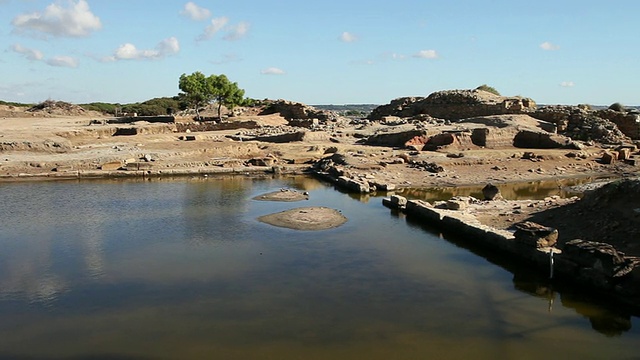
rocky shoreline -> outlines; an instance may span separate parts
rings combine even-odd
[[[395,210],[405,212],[408,217],[463,238],[467,242],[505,255],[514,261],[525,262],[543,274],[548,274],[550,282],[558,280],[576,285],[606,301],[612,301],[622,305],[635,313],[640,313],[640,248],[634,243],[621,244],[619,240],[605,242],[592,240],[602,235],[592,228],[597,221],[590,218],[584,220],[593,223],[581,223],[582,233],[593,231],[589,239],[573,238],[576,233],[575,229],[549,227],[533,222],[545,219],[556,209],[583,208],[599,202],[616,203],[629,196],[637,197],[637,191],[640,187],[640,178],[613,181],[586,192],[583,198],[573,197],[568,199],[552,198],[537,202],[526,200],[503,200],[496,191],[491,193],[482,200],[471,197],[459,197],[433,203],[421,200],[408,200],[401,196],[393,195],[382,200],[383,205]],[[639,226],[638,215],[640,208],[632,209],[622,209],[629,217],[630,226]],[[519,220],[506,223],[486,220],[502,216],[507,213],[518,214]],[[600,216],[603,221],[615,221],[605,213]],[[619,212],[612,215],[620,221],[623,217]],[[558,237],[567,230],[569,236]],[[633,238],[638,234],[625,234]]]

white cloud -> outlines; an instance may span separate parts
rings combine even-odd
[[[65,67],[74,68],[78,67],[78,62],[75,58],[67,56],[56,56],[47,60],[46,63],[51,66],[60,67]]]
[[[284,75],[285,73],[285,71],[281,69],[274,67],[270,67],[261,71],[261,74],[266,75]]]
[[[207,9],[199,6],[192,2],[188,2],[184,5],[184,9],[181,12],[182,15],[187,17],[195,21],[202,21],[207,19],[211,16],[211,12]]]
[[[170,37],[158,43],[154,49],[139,49],[134,45],[130,43],[123,44],[114,51],[114,55],[103,58],[102,61],[109,62],[121,60],[154,60],[163,58],[177,53],[180,51],[180,47],[178,39],[174,37]]]
[[[157,50],[162,57],[164,56],[171,55],[178,53],[180,51],[180,47],[178,39],[175,37],[171,37],[166,39],[165,39],[159,43],[156,47]]]
[[[228,22],[228,17],[218,17],[220,18],[215,18],[211,20],[210,25],[206,27],[204,31],[197,39],[198,41],[208,40],[212,38],[218,32],[225,27]]]
[[[37,61],[41,61],[44,57],[43,53],[38,50],[27,48],[19,44],[15,44],[10,48],[15,52],[24,55],[28,60]]]
[[[553,51],[561,49],[559,48],[561,47],[557,45],[549,42],[545,42],[541,44],[540,43],[540,48],[546,51]]]
[[[436,50],[422,50],[412,56],[416,58],[429,59],[435,59],[439,57],[439,56]]]
[[[224,37],[223,39],[225,40],[232,41],[238,40],[244,37],[248,33],[250,24],[246,22],[241,22],[236,25],[232,26],[231,26],[228,32]]]
[[[87,2],[84,0],[72,1],[54,3],[47,6],[43,12],[35,12],[22,14],[17,16],[11,21],[17,33],[30,32],[43,33],[47,35],[63,37],[82,37],[87,36],[93,31],[101,29],[102,25],[100,19],[92,13]],[[68,9],[63,6],[65,3],[69,5]]]
[[[563,87],[574,87],[575,85],[576,84],[572,81],[564,81],[560,83],[560,86]]]
[[[340,37],[340,39],[341,41],[349,43],[354,42],[358,40],[358,37],[355,35],[349,32],[343,32]]]

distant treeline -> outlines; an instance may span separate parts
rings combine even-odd
[[[21,107],[31,107],[35,105],[36,104],[29,104],[13,102],[9,102],[0,100],[0,105],[8,106]]]
[[[120,116],[124,114],[136,114],[140,116],[147,116],[170,115],[187,108],[187,104],[183,102],[177,96],[173,97],[165,97],[152,99],[139,103],[124,104],[96,102],[78,105],[87,110],[102,112],[102,113]]]

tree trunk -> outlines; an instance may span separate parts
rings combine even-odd
[[[218,120],[220,123],[222,119],[221,115],[221,111],[222,103],[220,102],[218,102]]]

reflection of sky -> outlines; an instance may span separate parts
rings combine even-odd
[[[438,355],[436,350],[448,345],[448,355],[462,357],[516,357],[519,352],[543,357],[551,347],[556,355],[573,354],[593,356],[629,346],[639,338],[637,317],[631,330],[612,340],[593,331],[587,319],[558,303],[550,314],[545,299],[514,289],[513,275],[470,252],[389,214],[376,197],[364,204],[343,193],[294,181],[255,181],[238,178],[230,180],[11,184],[0,186],[0,215],[8,227],[0,235],[0,354],[65,356],[95,354],[146,354],[170,358],[200,358],[215,351],[221,357],[252,358],[256,353],[277,358],[297,358],[311,351],[332,358],[383,358],[387,356]],[[327,231],[303,232],[273,227],[256,221],[256,217],[296,207],[317,205],[338,208],[350,220],[341,227]],[[311,190],[310,200],[297,203],[251,201],[254,196],[289,186]]]

